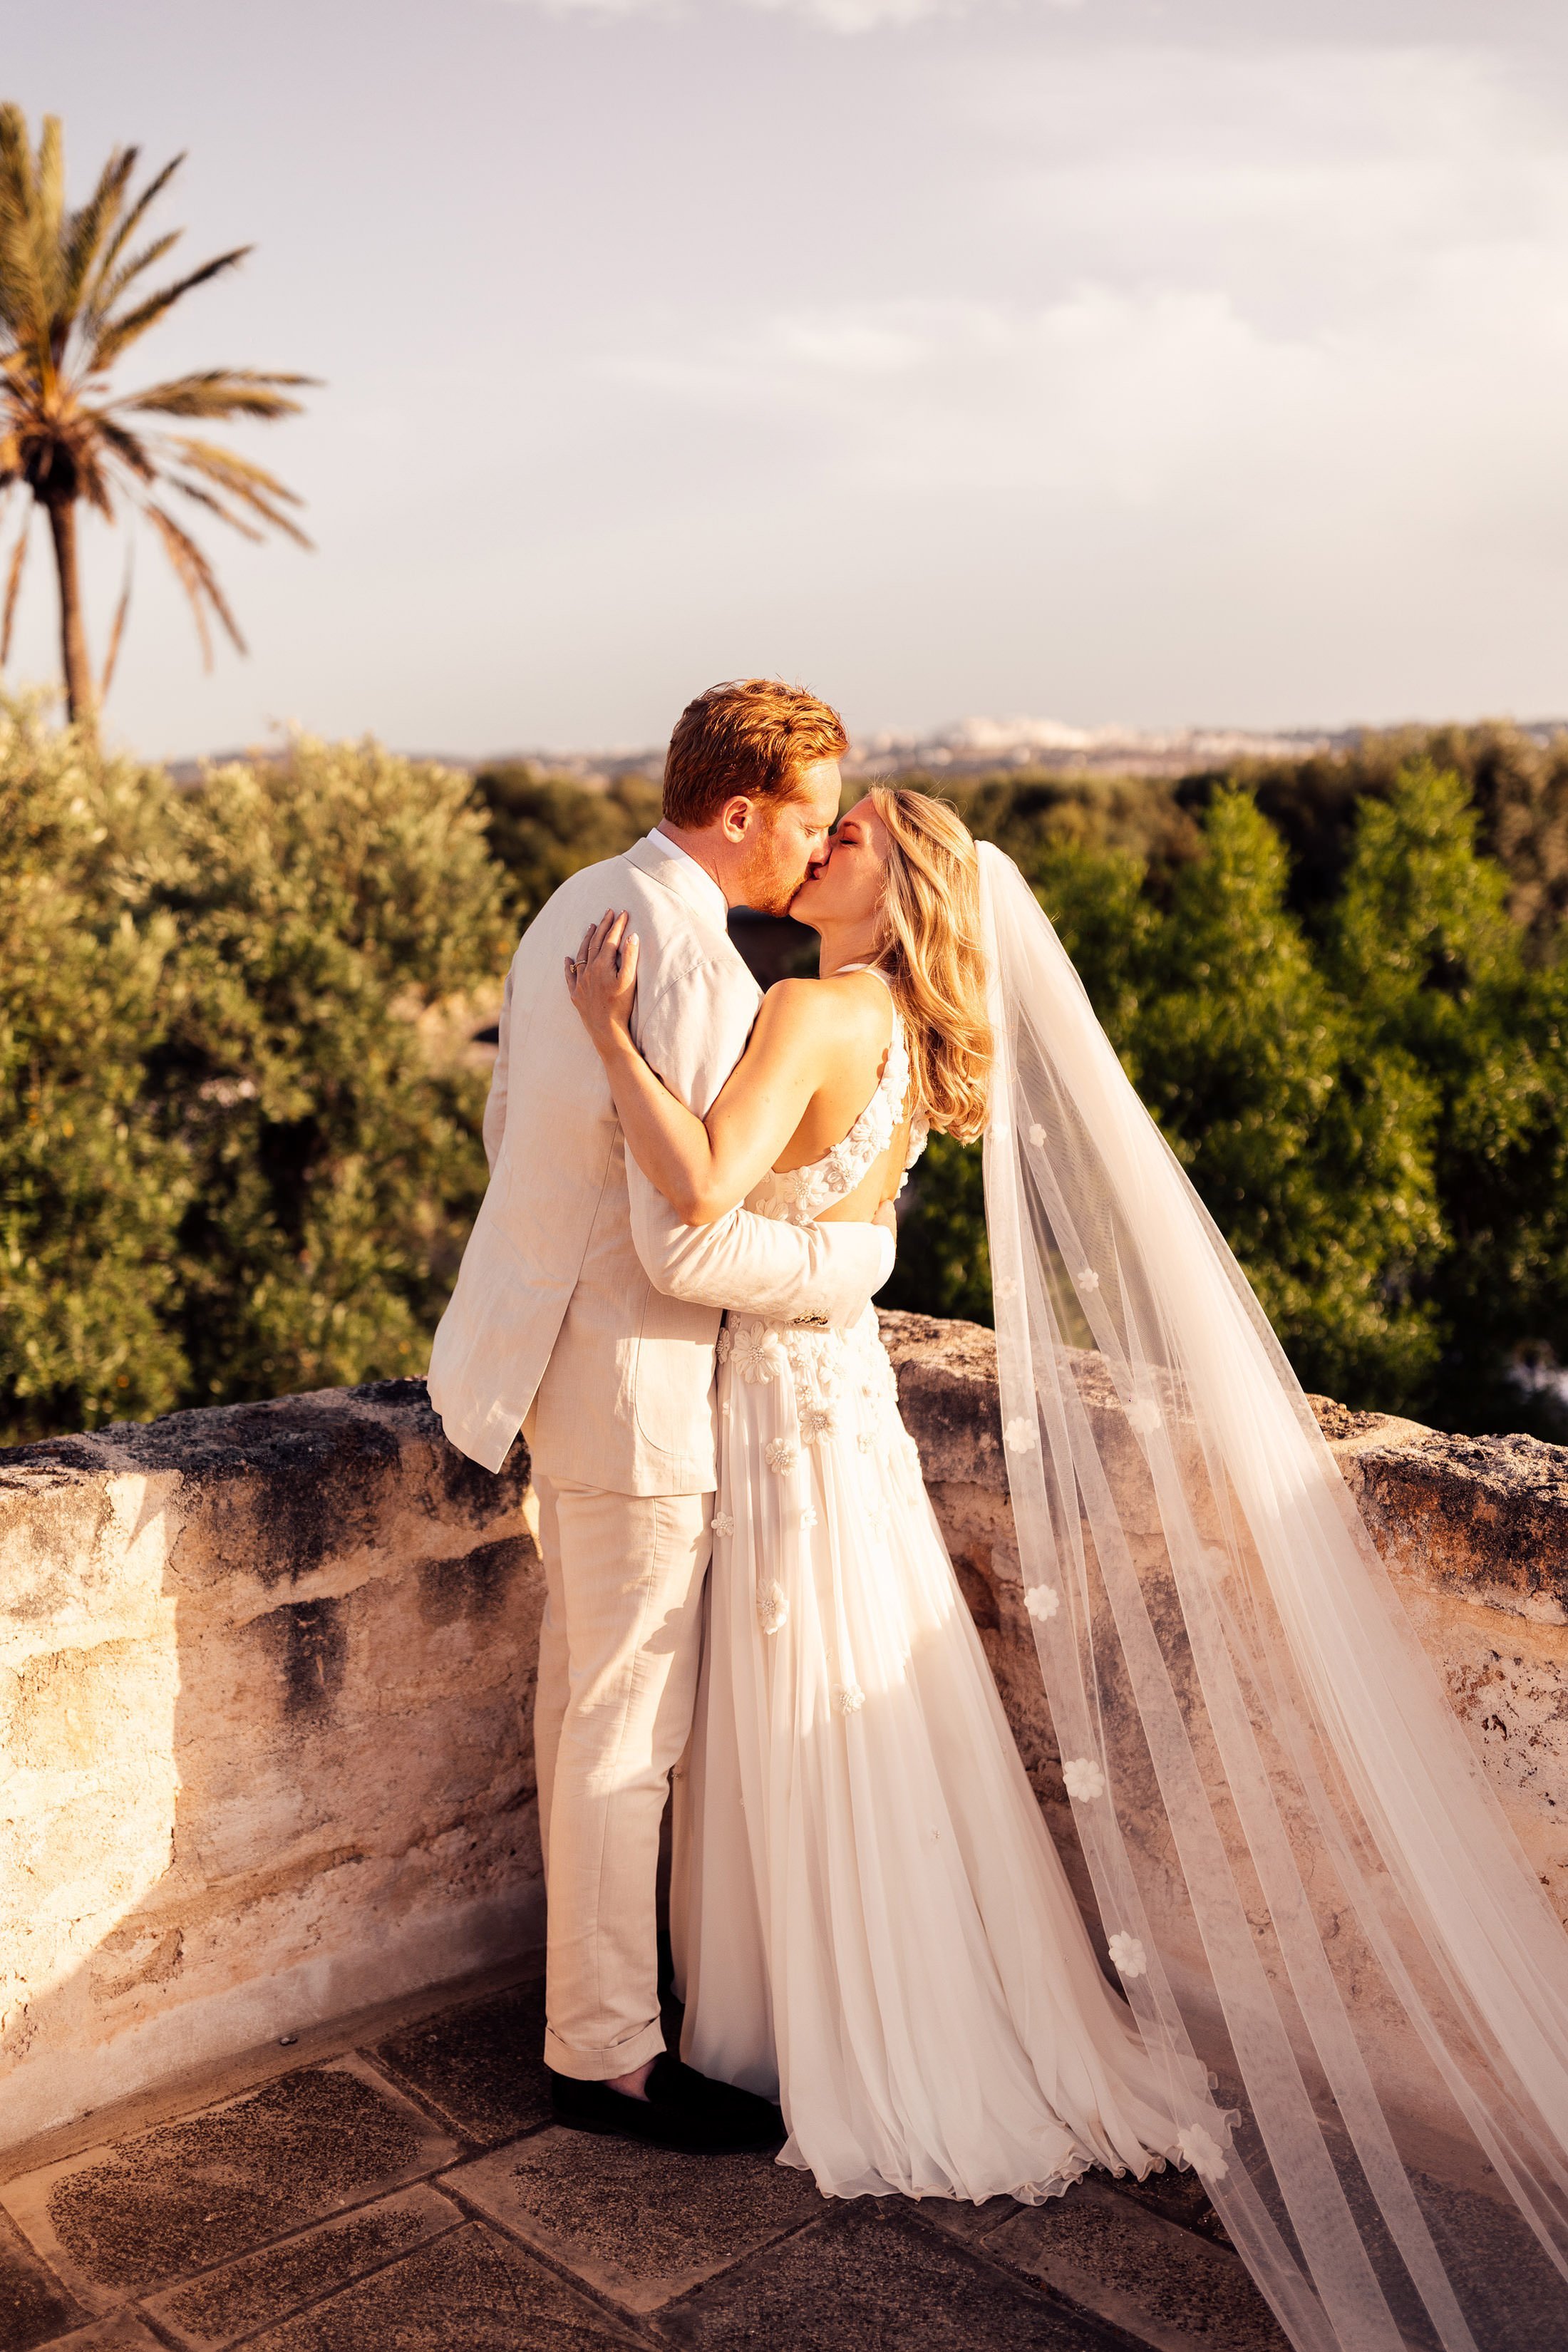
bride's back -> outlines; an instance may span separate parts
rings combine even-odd
[[[820,979],[783,982],[770,993],[777,1016],[808,1025],[821,1076],[792,1139],[774,1164],[775,1173],[784,1175],[815,1167],[848,1136],[876,1097],[887,1074],[896,1014],[887,983],[870,969]],[[817,1222],[868,1222],[894,1191],[904,1166],[914,1105],[905,1098],[893,1106],[893,1130],[850,1192],[815,1211]]]

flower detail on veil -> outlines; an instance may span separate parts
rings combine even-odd
[[[1110,1958],[1121,1976],[1128,1979],[1146,1975],[1147,1958],[1144,1946],[1139,1938],[1125,1932],[1119,1931],[1109,1937],[1108,1948]]]
[[[839,1711],[847,1717],[859,1710],[865,1705],[865,1693],[858,1684],[850,1684],[840,1688],[836,1694],[836,1703]]]
[[[723,1511],[715,1511],[710,1521],[711,1531],[720,1538],[728,1538],[734,1535],[736,1523],[733,1515]]]
[[[1149,1434],[1161,1428],[1163,1417],[1158,1404],[1152,1396],[1135,1396],[1127,1406],[1127,1418],[1130,1427],[1138,1433]]]
[[[795,1444],[786,1439],[776,1439],[768,1443],[763,1451],[768,1467],[776,1473],[783,1475],[794,1470],[799,1459],[798,1449]]]
[[[1030,1616],[1039,1622],[1048,1622],[1058,1614],[1060,1604],[1060,1595],[1057,1588],[1050,1585],[1041,1585],[1026,1589],[1025,1595],[1025,1605]]]
[[[1065,1786],[1069,1798],[1079,1801],[1087,1801],[1098,1799],[1104,1793],[1105,1782],[1100,1766],[1091,1759],[1065,1759],[1062,1769]]]
[[[1017,1417],[1008,1422],[1004,1430],[1004,1444],[1009,1452],[1022,1454],[1033,1451],[1036,1442],[1036,1426],[1030,1419]]]
[[[1218,2144],[1205,2129],[1196,2125],[1188,2125],[1180,2131],[1177,2145],[1181,2154],[1201,2179],[1217,2180],[1225,2179],[1228,2169],[1226,2161]]]

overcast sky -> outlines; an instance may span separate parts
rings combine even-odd
[[[1568,9],[1542,0],[54,0],[8,14],[1,94],[63,116],[75,195],[116,141],[191,155],[165,210],[194,257],[251,239],[257,253],[132,355],[126,382],[219,361],[299,369],[325,379],[303,419],[239,436],[305,496],[316,553],[208,540],[252,645],[247,661],[223,649],[209,677],[153,547],[143,544],[110,731],[152,754],[255,741],[279,721],[450,751],[657,741],[691,690],[752,668],[805,677],[865,730],[1027,712],[1079,723],[1293,725],[1568,710]],[[39,531],[13,677],[54,670],[54,599]],[[89,578],[95,649],[118,589],[120,555],[95,542]]]

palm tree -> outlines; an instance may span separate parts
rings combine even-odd
[[[63,144],[58,119],[46,116],[36,156],[22,110],[0,104],[0,505],[32,493],[8,570],[0,628],[0,666],[6,661],[35,504],[47,512],[58,579],[61,644],[68,719],[90,732],[112,676],[129,604],[129,569],[97,691],[89,666],[79,579],[77,510],[81,499],[112,523],[126,508],[151,525],[192,606],[205,666],[211,665],[210,615],[243,653],[245,643],[206,556],[168,508],[169,493],[201,506],[253,541],[272,527],[310,546],[285,509],[301,502],[271,475],[241,456],[191,434],[143,429],[142,418],[167,417],[199,423],[245,417],[273,420],[300,411],[288,391],[309,378],[226,367],[178,377],[115,397],[109,374],[126,352],[191,290],[237,266],[252,248],[230,250],[149,293],[144,280],[183,234],[168,232],[133,247],[147,214],[184,158],[178,156],[132,195],[138,150],[112,152],[88,203],[74,212],[65,207]]]

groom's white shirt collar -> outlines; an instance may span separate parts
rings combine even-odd
[[[726,928],[729,910],[727,899],[720,886],[684,848],[667,835],[656,829],[647,835],[643,845],[665,860],[679,861],[684,886],[682,895],[694,904],[700,903],[701,910],[721,928]]]

